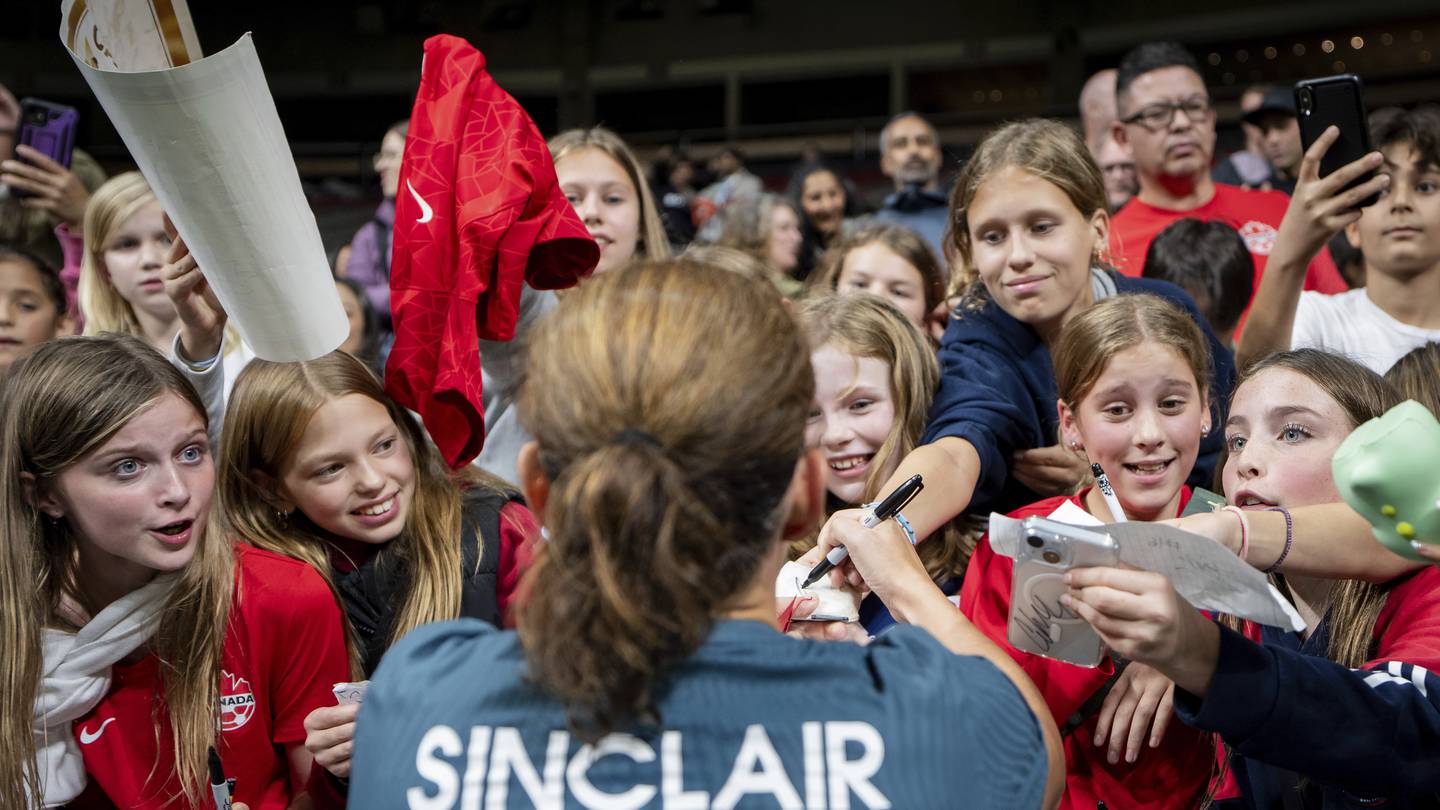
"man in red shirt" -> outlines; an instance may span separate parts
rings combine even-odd
[[[1140,193],[1113,217],[1110,233],[1110,250],[1113,263],[1123,274],[1140,276],[1151,240],[1170,223],[1185,217],[1226,222],[1240,232],[1254,261],[1256,290],[1289,200],[1288,194],[1272,191],[1253,191],[1212,181],[1210,172],[1215,141],[1215,113],[1194,57],[1176,43],[1144,43],[1125,55],[1117,70],[1116,91],[1119,119],[1114,126],[1115,140],[1131,149],[1140,182]],[[1310,263],[1304,288],[1332,294],[1348,290],[1326,249]]]

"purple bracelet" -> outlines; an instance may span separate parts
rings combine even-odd
[[[1269,507],[1266,511],[1274,511],[1282,513],[1285,519],[1286,527],[1286,536],[1283,550],[1276,560],[1261,572],[1268,575],[1277,571],[1290,552],[1293,544],[1293,520],[1290,511],[1284,507]]]

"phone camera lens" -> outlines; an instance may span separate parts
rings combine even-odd
[[[1047,563],[1056,564],[1060,562],[1061,556],[1058,552],[1052,550],[1048,550],[1043,553],[1042,557]]]
[[[1299,94],[1299,104],[1300,112],[1304,115],[1310,115],[1313,109],[1313,99],[1310,90],[1306,89],[1302,89]]]
[[[1044,541],[1039,537],[1031,535],[1027,537],[1026,542],[1033,548],[1040,548],[1044,545]]]

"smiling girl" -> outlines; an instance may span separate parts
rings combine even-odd
[[[1192,495],[1185,481],[1199,451],[1201,436],[1208,432],[1210,360],[1203,334],[1192,314],[1162,299],[1144,294],[1110,298],[1085,310],[1067,324],[1057,342],[1054,355],[1060,419],[1065,442],[1106,471],[1125,516],[1113,515],[1098,487],[1088,487],[1076,495],[1043,500],[1011,513],[1011,517],[1049,516],[1062,506],[1077,507],[1105,523],[1123,520],[1150,522],[1178,517]],[[1099,706],[1113,677],[1119,694],[1144,673],[1132,666],[1121,675],[1109,659],[1096,668],[1081,667],[1017,650],[1006,641],[1014,562],[981,541],[972,556],[961,594],[961,609],[971,620],[1016,659],[1042,692],[1057,724],[1066,730],[1067,786],[1063,807],[1091,810],[1100,802],[1115,808],[1194,808],[1205,792],[1214,758],[1204,735],[1185,728],[1158,735],[1156,750],[1125,761],[1099,747],[1106,735]]]
[[[1036,500],[1039,495],[1071,491],[1085,476],[1086,463],[1069,448],[1055,444],[1060,426],[1051,353],[1062,327],[1097,302],[1125,293],[1151,293],[1175,303],[1196,320],[1200,318],[1188,296],[1169,283],[1122,277],[1106,267],[1102,256],[1110,223],[1102,176],[1081,140],[1067,125],[1036,118],[1008,125],[988,135],[966,164],[952,193],[950,235],[966,291],[940,342],[941,383],[921,445],[908,455],[881,489],[888,491],[913,474],[922,474],[927,485],[905,511],[918,536],[928,535],[963,511],[1006,511]],[[1182,463],[1181,479],[1199,483],[1210,480],[1221,446],[1219,434],[1202,437],[1197,456]],[[1229,391],[1234,367],[1213,334],[1202,324],[1200,342],[1216,360],[1203,385],[1207,390]]]
[[[1249,808],[1426,807],[1440,786],[1440,684],[1440,569],[1427,567],[1381,584],[1288,575],[1282,582],[1308,625],[1303,634],[1246,623],[1243,635],[1204,617],[1181,598],[1163,575],[1104,567],[1071,571],[1069,604],[1120,654],[1151,665],[1174,680],[1176,714],[1194,728],[1218,733],[1232,749],[1231,762]],[[1357,425],[1383,414],[1399,397],[1379,376],[1350,360],[1311,349],[1275,354],[1248,370],[1236,391],[1225,433],[1230,453],[1223,471],[1227,498],[1245,510],[1276,510],[1289,521],[1289,510],[1340,501],[1331,469],[1334,452]],[[1310,539],[1297,531],[1292,541],[1298,550]],[[1373,539],[1356,537],[1378,555]]]
[[[393,642],[421,624],[464,616],[501,625],[523,568],[533,519],[514,493],[476,470],[467,481],[454,478],[414,418],[384,393],[377,378],[357,359],[340,351],[299,364],[255,361],[240,375],[224,426],[219,483],[221,511],[228,530],[252,544],[308,563],[330,583],[345,610],[354,669],[367,677]],[[339,777],[347,776],[357,704],[320,709],[306,721],[311,733],[307,743],[320,764]]]
[[[254,808],[286,808],[306,790],[313,760],[303,746],[305,715],[329,701],[331,684],[347,674],[339,609],[321,579],[306,567],[266,551],[230,544],[209,520],[214,478],[203,407],[193,389],[163,357],[132,336],[52,340],[12,366],[0,403],[6,542],[0,545],[0,634],[6,654],[0,664],[0,806],[157,807],[205,804],[206,751],[213,745],[238,783],[236,798]]]
[[[926,339],[892,304],[867,292],[843,296],[833,295],[806,299],[796,312],[812,348],[811,360],[816,382],[815,403],[807,419],[806,446],[821,448],[825,457],[829,512],[876,501],[885,495],[879,488],[922,433],[940,371]],[[950,595],[957,590],[977,534],[957,520],[944,526],[917,549],[928,573]],[[874,599],[862,605],[861,620],[873,634],[890,621],[873,619],[884,608]],[[811,537],[791,548],[802,554],[815,544]]]

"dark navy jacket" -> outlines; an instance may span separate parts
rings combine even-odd
[[[1031,327],[1013,318],[991,300],[979,311],[966,310],[952,319],[943,336],[939,356],[943,372],[922,444],[953,435],[973,444],[981,462],[981,473],[967,511],[1006,513],[1044,498],[1008,475],[1013,452],[1055,445],[1058,439],[1057,389],[1049,349]],[[1150,293],[1174,302],[1192,315],[1209,340],[1214,369],[1210,386],[1211,432],[1202,439],[1199,456],[1187,483],[1209,488],[1223,445],[1223,428],[1227,402],[1236,376],[1231,351],[1218,342],[1189,296],[1178,287],[1162,281],[1111,274],[1118,294]]]
[[[1440,571],[1427,567],[1393,590],[1377,624],[1375,658],[1361,669],[1351,669],[1326,659],[1326,621],[1302,643],[1297,634],[1265,627],[1260,645],[1223,626],[1217,667],[1204,700],[1177,687],[1173,704],[1178,718],[1195,728],[1218,733],[1231,748],[1231,763],[1244,798],[1220,803],[1216,806],[1262,810],[1355,810],[1362,808],[1409,810],[1440,807],[1440,678],[1431,670],[1440,660]]]

